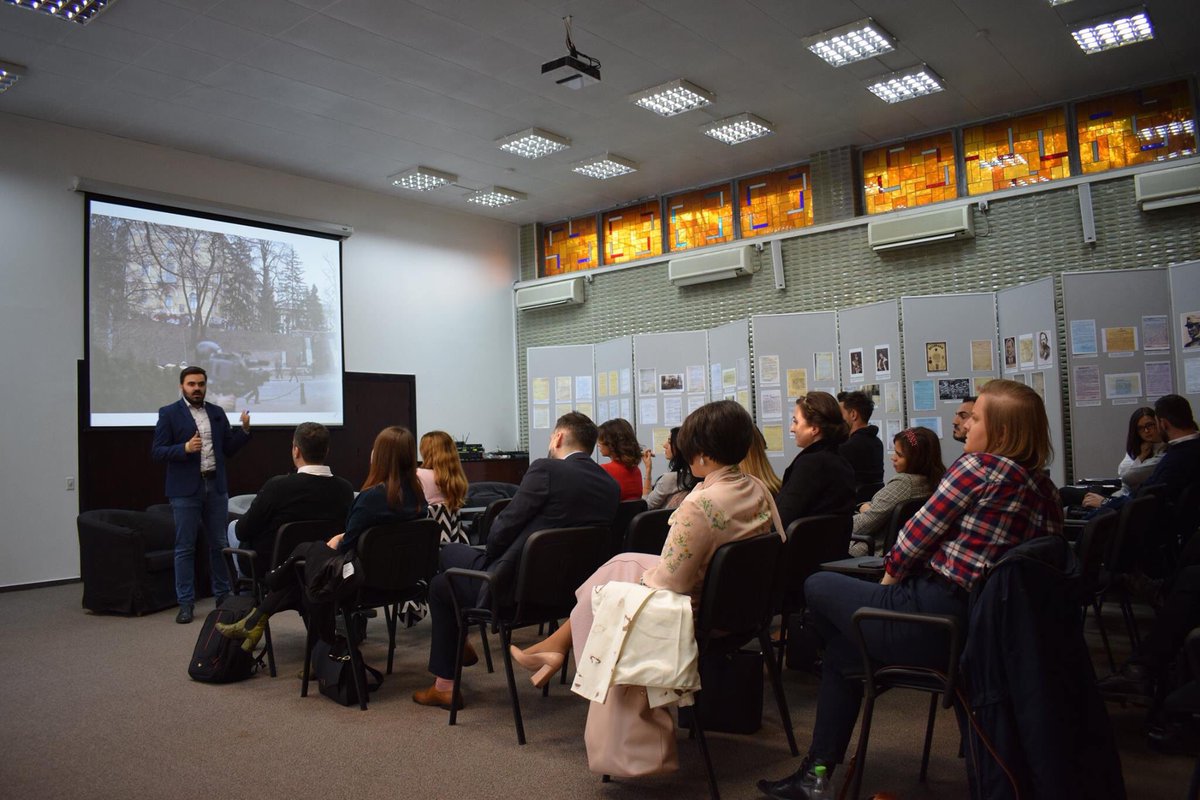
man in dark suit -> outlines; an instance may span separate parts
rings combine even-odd
[[[179,610],[175,622],[188,624],[193,620],[195,599],[194,582],[195,542],[200,522],[204,521],[212,571],[212,589],[219,605],[230,590],[229,578],[220,553],[227,544],[228,493],[225,462],[249,440],[249,412],[242,411],[239,430],[232,429],[225,413],[219,406],[205,402],[208,375],[201,367],[186,367],[180,373],[181,400],[160,408],[152,445],[152,460],[167,463],[166,492],[173,510],[176,531],[175,552],[175,579]]]
[[[839,446],[838,452],[854,467],[856,491],[883,483],[883,445],[879,435],[879,427],[868,424],[875,407],[874,403],[868,395],[861,391],[839,393],[838,398],[843,418],[848,426],[850,434],[847,440]],[[859,502],[869,501],[869,497],[858,497]]]
[[[260,555],[255,565],[260,574],[268,569],[277,530],[288,522],[311,520],[326,520],[344,523],[354,498],[354,487],[344,478],[334,476],[326,463],[331,435],[326,427],[316,422],[303,422],[295,430],[291,446],[291,456],[297,471],[273,477],[264,484],[243,516],[229,525],[229,541],[236,546],[257,551]]]
[[[493,520],[484,551],[461,544],[447,544],[441,551],[440,566],[443,571],[454,567],[484,570],[498,577],[492,588],[501,593],[511,590],[526,539],[537,531],[553,528],[593,526],[610,527],[619,505],[619,486],[590,456],[597,440],[597,427],[587,416],[573,411],[560,417],[551,436],[549,456],[531,463],[512,502]],[[480,600],[481,581],[459,582],[452,586],[443,574],[431,581],[429,599],[432,633],[429,666],[437,681],[428,689],[415,692],[412,699],[419,704],[449,708],[452,700],[462,707],[461,695],[453,689],[453,679],[459,630],[451,592],[458,592],[460,604],[471,605]],[[472,663],[477,659],[472,652],[464,659]]]

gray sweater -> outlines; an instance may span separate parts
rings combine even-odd
[[[932,489],[924,476],[908,473],[899,473],[890,479],[870,500],[868,511],[854,514],[852,533],[874,536],[876,551],[882,546],[886,526],[895,508],[908,500],[930,496]],[[852,542],[850,548],[850,556],[861,556],[868,555],[867,546],[860,542]]]

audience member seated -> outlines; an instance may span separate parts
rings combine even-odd
[[[966,442],[965,423],[970,419],[970,415],[977,397],[973,396],[969,396],[963,399],[959,407],[956,411],[952,425],[952,438],[956,441],[962,443]]]
[[[457,543],[444,546],[439,557],[441,571],[456,568],[484,570],[497,577],[490,590],[505,594],[511,591],[526,539],[535,531],[566,527],[611,527],[619,502],[619,487],[590,456],[597,440],[597,426],[585,415],[572,411],[558,419],[550,438],[549,455],[530,464],[512,501],[492,522],[484,551]],[[490,601],[481,595],[482,581],[450,582],[445,575],[437,575],[430,584],[429,601],[432,624],[429,669],[435,677],[435,684],[413,694],[414,703],[449,708],[452,702],[462,708],[462,696],[453,683],[459,628],[452,592],[458,593],[459,602],[468,606]],[[463,664],[475,663],[477,656],[469,650]]]
[[[1166,448],[1154,409],[1150,407],[1140,407],[1130,416],[1125,447],[1125,455],[1118,466],[1117,474],[1122,486],[1110,497],[1124,497],[1134,494],[1153,472],[1165,453]],[[1093,492],[1087,492],[1078,503],[1086,507],[1097,508],[1103,504],[1106,496]]]
[[[737,466],[745,457],[753,439],[754,425],[748,413],[737,402],[724,400],[707,404],[687,415],[677,437],[678,455],[690,465],[691,473],[702,481],[672,515],[671,529],[661,555],[620,553],[598,569],[576,593],[578,601],[569,621],[546,639],[524,650],[513,646],[510,651],[515,661],[535,674],[531,679],[535,686],[542,686],[561,666],[572,645],[578,663],[592,625],[592,588],[613,581],[633,583],[690,596],[693,607],[699,599],[708,566],[716,549],[727,542],[783,529],[769,491],[759,479],[744,474]],[[587,664],[577,663],[577,681],[586,680]]]
[[[345,520],[354,498],[354,489],[346,479],[333,476],[329,467],[325,465],[330,443],[330,432],[320,423],[303,422],[295,430],[291,446],[291,457],[297,471],[269,479],[255,496],[244,516],[228,525],[228,539],[232,546],[256,551],[260,557],[255,561],[258,578],[270,568],[276,532],[284,523],[308,520]]]
[[[824,392],[810,392],[797,400],[789,429],[801,451],[783,474],[782,487],[776,497],[780,518],[785,529],[794,520],[805,516],[852,513],[856,481],[853,468],[837,449],[847,439],[847,427],[834,396]]]
[[[676,451],[676,444],[679,427],[672,427],[669,438],[663,442],[663,454],[667,461],[667,470],[656,482],[652,482],[652,462],[654,455],[652,449],[646,449],[642,454],[645,470],[644,492],[648,510],[664,508],[672,509],[677,507],[698,482],[691,474],[688,465]]]
[[[942,461],[939,437],[932,431],[923,427],[904,429],[893,438],[892,464],[897,474],[866,503],[861,504],[853,519],[853,534],[870,535],[875,537],[874,552],[882,547],[886,527],[895,508],[910,500],[928,497],[943,477],[946,469]],[[869,555],[872,551],[866,543],[855,541],[850,544],[849,554],[855,557]]]
[[[600,466],[619,484],[621,501],[642,499],[643,494],[643,482],[639,464],[642,459],[642,449],[637,440],[636,434],[628,421],[620,418],[603,422],[598,428],[598,443],[600,455],[611,460]]]
[[[784,779],[759,781],[758,789],[768,796],[790,800],[810,798],[817,766],[824,766],[829,773],[843,760],[856,721],[862,697],[861,662],[850,619],[860,607],[950,615],[966,630],[968,594],[987,569],[1013,546],[1041,535],[1061,535],[1063,518],[1058,494],[1045,469],[1051,454],[1049,427],[1042,399],[1029,386],[1006,380],[993,380],[984,387],[968,420],[965,453],[952,465],[931,498],[904,528],[886,560],[886,574],[879,585],[836,573],[820,572],[806,580],[805,591],[815,630],[825,646],[812,744],[799,770]],[[943,667],[946,643],[942,634],[892,622],[864,628],[869,654],[881,664]]]
[[[445,544],[451,542],[468,543],[460,525],[459,512],[464,506],[468,491],[468,482],[453,438],[447,432],[436,430],[428,432],[421,437],[419,448],[422,466],[416,471],[432,516],[438,521],[441,528],[441,542]]]
[[[745,474],[758,478],[767,488],[773,497],[778,494],[782,486],[782,482],[775,472],[767,456],[765,438],[756,425],[751,444],[746,456],[739,464],[739,469]]]
[[[1161,397],[1156,401],[1150,420],[1156,423],[1160,439],[1166,442],[1165,451],[1147,476],[1142,479],[1142,483],[1162,486],[1162,498],[1169,503],[1175,501],[1186,487],[1200,478],[1200,437],[1190,404],[1183,396],[1171,394]],[[1083,503],[1092,507],[1121,508],[1131,495],[1118,493],[1107,499],[1094,494],[1085,495]],[[1147,435],[1153,437],[1153,432],[1149,431],[1149,420],[1138,424],[1139,435],[1143,424],[1147,426]]]
[[[360,535],[373,526],[427,517],[428,511],[416,470],[417,456],[415,439],[410,431],[400,426],[389,426],[377,435],[371,452],[369,473],[347,516],[345,531],[328,540],[301,544],[293,551],[291,559],[305,559],[304,575],[311,575],[338,554],[353,553]],[[279,611],[299,607],[303,599],[307,610],[306,623],[314,625],[320,638],[333,644],[335,638],[333,603],[314,604],[306,602],[297,572],[286,565],[267,576],[271,591],[261,605],[236,622],[217,625],[217,630],[225,637],[245,640],[242,646],[245,651],[252,652],[263,634],[268,618]]]
[[[874,403],[863,391],[852,391],[838,394],[838,399],[842,416],[848,428],[849,436],[840,446],[838,451],[854,468],[856,490],[883,483],[883,446],[877,426],[868,424],[874,409]]]

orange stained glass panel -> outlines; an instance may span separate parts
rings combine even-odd
[[[1084,173],[1092,173],[1131,165],[1192,155],[1196,152],[1195,114],[1187,81],[1178,82],[1114,95],[1076,104],[1076,119],[1081,165]]]
[[[572,220],[545,226],[544,231],[544,257],[541,274],[545,276],[558,275],[571,272],[592,269],[599,266],[597,244],[598,242],[595,215],[590,215]]]
[[[769,234],[807,226],[813,224],[812,193],[809,167],[805,165],[743,179],[739,183],[738,205],[742,236],[747,237]]]
[[[714,186],[670,197],[667,203],[668,237],[670,251],[680,251],[733,240],[733,206],[730,183]]]
[[[604,235],[604,261],[606,265],[623,263],[662,254],[662,223],[658,201],[655,200],[605,213],[602,220]]]
[[[965,128],[963,132],[964,157],[968,194],[974,195],[1068,177],[1070,173],[1066,116],[1064,109],[1056,108],[1019,117]]]
[[[896,145],[877,148],[863,152],[864,187],[867,213],[872,214],[923,205],[957,197],[957,180],[953,134],[948,132]]]

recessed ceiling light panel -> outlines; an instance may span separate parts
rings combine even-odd
[[[750,113],[743,113],[707,124],[700,129],[702,133],[729,145],[734,145],[771,134],[774,129],[772,124]]]
[[[81,24],[86,24],[116,0],[3,0],[7,4],[51,15],[57,18]]]
[[[566,149],[570,146],[570,139],[538,128],[530,128],[496,140],[496,145],[503,150],[530,159],[534,159]]]
[[[418,166],[395,175],[390,178],[393,185],[398,187],[416,191],[428,191],[457,181],[458,177],[454,174],[443,172],[426,167]]]
[[[476,191],[466,197],[466,201],[492,208],[500,207],[524,200],[528,197],[523,193],[497,186],[491,186]]]
[[[711,104],[714,98],[712,93],[681,78],[630,95],[630,101],[643,108],[665,117],[669,117]]]
[[[944,86],[939,76],[926,65],[920,65],[911,68],[868,80],[864,84],[871,92],[889,104],[913,99],[918,97],[943,91]]]
[[[0,93],[3,93],[13,86],[25,73],[24,68],[18,65],[0,61]]]
[[[801,43],[808,49],[831,65],[837,67],[878,56],[895,50],[895,40],[870,17],[804,38]]]
[[[605,153],[576,163],[572,168],[574,172],[598,179],[603,180],[631,173],[637,171],[637,163],[609,153]]]
[[[1073,26],[1072,35],[1079,47],[1087,54],[1093,54],[1123,46],[1153,39],[1154,33],[1146,9],[1144,7],[1131,9]]]

